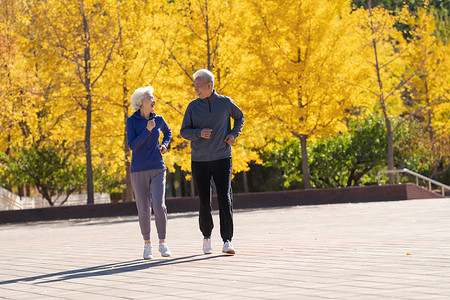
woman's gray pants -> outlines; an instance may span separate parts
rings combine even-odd
[[[152,206],[154,212],[157,231],[159,239],[166,239],[167,211],[165,203],[165,195],[166,173],[166,169],[153,169],[151,170],[136,172],[132,172],[131,175],[132,184],[135,196],[138,213],[140,229],[144,240],[150,240],[151,208]]]

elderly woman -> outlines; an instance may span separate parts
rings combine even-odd
[[[151,223],[151,207],[153,207],[157,231],[159,239],[159,251],[164,258],[172,255],[166,244],[166,235],[167,213],[165,202],[165,192],[166,170],[162,155],[168,151],[168,145],[171,139],[171,130],[162,116],[156,115],[154,111],[156,103],[153,94],[154,88],[150,86],[136,89],[131,98],[131,108],[137,111],[127,119],[127,132],[128,146],[132,150],[131,171],[131,178],[135,196],[138,213],[140,229],[144,240],[144,251],[143,255],[144,259],[152,259],[152,248],[150,239]],[[164,133],[161,145],[159,145],[160,132]]]

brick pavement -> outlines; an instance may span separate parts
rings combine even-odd
[[[213,233],[214,255],[203,255],[201,251],[201,236],[197,227],[197,215],[189,213],[169,215],[168,242],[174,256],[162,259],[154,250],[155,259],[148,261],[141,260],[142,242],[136,217],[123,217],[0,225],[0,299],[155,299],[332,299],[450,299],[450,199],[435,199],[392,202],[307,206],[235,211],[235,238],[236,256],[222,256],[217,213],[214,217],[216,226]],[[156,231],[152,226],[152,240],[156,242]]]

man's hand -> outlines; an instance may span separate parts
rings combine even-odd
[[[233,146],[235,143],[235,138],[232,134],[228,134],[225,139],[224,142],[231,146]]]
[[[161,145],[160,148],[160,153],[163,154],[167,153],[168,151],[167,147],[165,145]]]
[[[211,135],[212,129],[208,128],[205,128],[201,130],[201,137],[206,139],[210,139]]]

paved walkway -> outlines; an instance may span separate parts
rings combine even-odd
[[[0,299],[214,299],[450,299],[450,199],[435,199],[391,202],[292,207],[256,210],[239,210],[235,212],[235,235],[234,244],[238,252],[235,256],[222,256],[218,226],[213,231],[214,255],[203,255],[201,251],[201,235],[197,229],[197,214],[170,214],[168,243],[173,253],[172,258],[161,258],[157,252],[151,261],[142,261],[142,243],[136,217],[76,220],[7,225],[0,225]],[[156,242],[156,233],[153,229],[151,238]],[[218,215],[214,221],[218,224]]]

